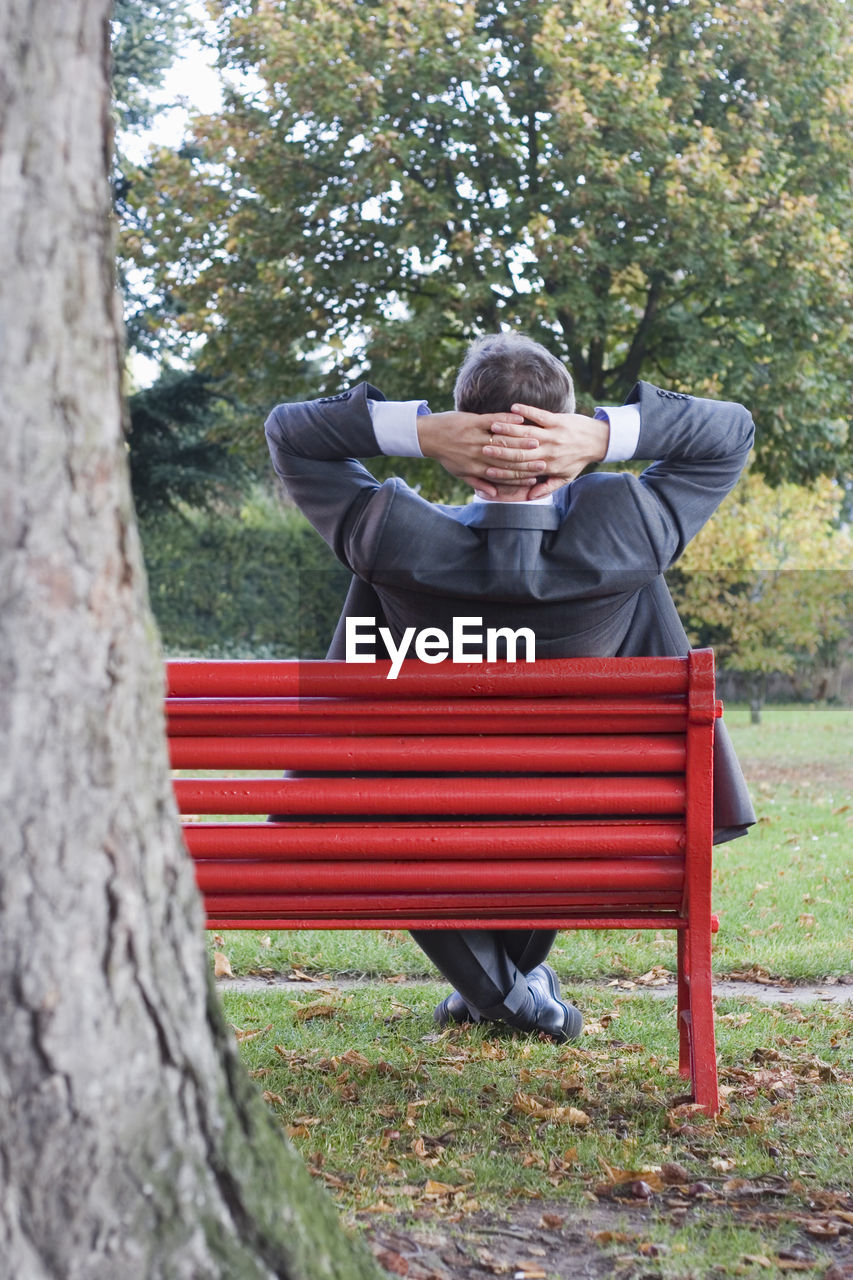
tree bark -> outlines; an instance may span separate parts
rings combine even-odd
[[[0,1274],[20,1280],[251,1277],[357,1280],[378,1275],[370,1256],[341,1232],[333,1205],[286,1142],[241,1068],[207,976],[200,904],[174,813],[162,724],[162,678],[129,494],[120,405],[121,340],[113,279],[109,173],[108,0],[7,0],[0,12],[0,657],[0,934],[2,938],[0,1063]]]

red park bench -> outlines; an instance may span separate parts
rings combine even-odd
[[[720,708],[715,699],[713,653],[700,649],[683,658],[594,658],[431,666],[408,660],[392,682],[387,661],[370,666],[319,661],[169,661],[166,707],[173,769],[217,771],[216,777],[175,777],[175,791],[210,928],[329,929],[462,927],[674,929],[677,934],[679,1066],[691,1079],[694,1099],[713,1115],[719,1108],[711,982],[711,935],[718,925],[711,911],[713,731]],[[284,770],[324,776],[277,777]]]

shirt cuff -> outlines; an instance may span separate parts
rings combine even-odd
[[[417,428],[417,417],[430,412],[425,401],[413,400],[404,402],[367,400],[378,445],[383,455],[401,457],[423,457],[418,441]]]
[[[596,419],[609,421],[610,431],[608,448],[603,462],[627,461],[634,457],[638,447],[641,422],[640,410],[636,404],[619,406],[609,406],[596,408],[594,415]]]

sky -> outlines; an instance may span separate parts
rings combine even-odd
[[[129,136],[122,145],[134,161],[141,162],[150,146],[165,145],[175,146],[181,140],[189,111],[214,112],[221,104],[221,89],[219,76],[215,69],[215,51],[196,38],[186,38],[181,54],[166,72],[162,89],[151,96],[153,101],[164,108],[155,118],[152,128]],[[198,3],[189,5],[193,18],[209,27],[202,7]]]
[[[134,163],[142,163],[150,148],[163,145],[174,147],[180,144],[184,136],[188,117],[191,111],[215,112],[221,104],[222,99],[220,78],[215,69],[215,52],[197,39],[187,39],[181,54],[166,72],[162,89],[152,96],[155,103],[162,105],[164,109],[158,112],[150,129],[126,133],[122,140],[122,149]],[[157,380],[160,370],[160,363],[134,351],[129,358],[131,380],[133,387],[147,387]],[[204,15],[197,4],[190,6],[196,18],[203,21]]]

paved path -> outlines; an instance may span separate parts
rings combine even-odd
[[[720,998],[742,999],[747,997],[770,1003],[789,1003],[804,1004],[817,1002],[834,1003],[853,1002],[853,974],[831,982],[804,984],[761,983],[751,981],[715,980],[713,993]],[[403,989],[432,983],[439,980],[410,978],[391,980],[379,977],[350,978],[344,977],[319,977],[314,981],[294,980],[283,975],[254,976],[217,979],[217,985],[221,991],[250,992],[277,990],[291,992],[326,991],[342,991],[373,985]],[[608,981],[580,982],[567,984],[575,999],[582,999],[583,989],[608,990],[621,995],[634,991],[675,998],[676,990],[675,982],[660,982],[656,985],[644,984],[624,980]]]

